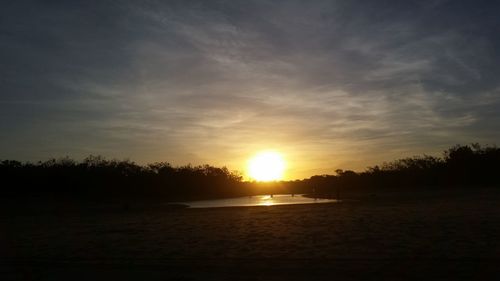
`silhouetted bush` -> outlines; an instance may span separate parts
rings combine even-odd
[[[442,158],[424,155],[401,159],[369,168],[363,172],[336,170],[336,175],[319,175],[303,180],[261,183],[251,182],[243,182],[240,173],[231,171],[224,167],[220,168],[207,165],[174,167],[165,161],[142,166],[128,160],[108,160],[100,156],[90,156],[79,162],[68,158],[52,159],[44,162],[30,163],[22,163],[18,161],[6,160],[0,162],[0,176],[2,180],[2,195],[31,196],[60,196],[99,201],[120,198],[150,198],[166,201],[215,198],[260,194],[295,193],[308,193],[328,196],[349,190],[372,190],[424,188],[498,186],[500,182],[500,149],[494,146],[482,148],[479,144],[457,145],[445,151]]]
[[[357,190],[379,190],[394,189],[399,190],[421,188],[447,188],[493,186],[500,186],[500,176],[498,172],[500,165],[500,149],[494,146],[482,148],[478,143],[469,145],[457,145],[445,151],[442,158],[426,155],[407,158],[397,160],[377,166],[367,168],[364,172],[358,173],[351,171],[336,170],[337,176],[323,176],[324,180],[320,185],[315,177],[309,178],[309,183],[320,186],[320,190],[327,190],[331,193],[334,188]]]
[[[0,162],[0,176],[4,183],[2,192],[6,194],[23,195],[56,195],[73,196],[83,198],[92,198],[99,200],[103,198],[146,197],[154,198],[159,196],[163,199],[173,200],[178,199],[205,198],[225,196],[230,196],[241,193],[240,187],[241,177],[237,172],[231,172],[226,167],[218,168],[207,165],[201,166],[189,166],[173,167],[167,163],[158,163],[142,166],[130,161],[107,160],[100,156],[89,156],[81,162],[77,162],[68,158],[56,159],[35,163],[22,163],[17,161],[5,160]]]

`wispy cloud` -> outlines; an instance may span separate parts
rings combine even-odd
[[[272,148],[283,150],[290,160],[290,177],[303,177],[316,173],[328,173],[337,168],[360,169],[384,160],[426,152],[437,152],[455,143],[477,141],[494,144],[499,137],[500,112],[499,51],[497,3],[471,5],[450,1],[379,2],[351,1],[230,1],[208,2],[204,1],[88,2],[48,4],[27,1],[6,5],[1,9],[0,56],[2,63],[0,67],[0,158],[42,159],[62,155],[81,157],[92,152],[119,158],[129,157],[142,162],[165,160],[180,164],[206,162],[242,170],[247,156],[259,149]]]

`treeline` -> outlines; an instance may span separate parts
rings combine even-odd
[[[24,163],[8,160],[0,161],[0,177],[2,181],[2,195],[71,197],[98,201],[103,200],[125,198],[147,198],[170,201],[176,201],[278,193],[308,193],[322,195],[335,196],[337,192],[383,190],[390,189],[441,188],[500,186],[500,149],[494,146],[482,147],[478,144],[455,146],[445,151],[442,157],[426,156],[417,156],[398,160],[369,168],[363,172],[357,172],[346,170],[337,170],[335,175],[318,175],[308,179],[284,182],[259,183],[245,182],[239,172],[231,171],[224,167],[220,168],[207,165],[197,166],[183,166],[175,167],[166,162],[155,163],[144,166],[128,161],[108,160],[99,156],[90,156],[79,162],[66,158],[34,163]]]
[[[4,183],[2,193],[13,195],[31,195],[40,196],[47,195],[99,200],[127,198],[145,198],[167,200],[171,201],[234,196],[240,195],[243,191],[241,185],[242,177],[238,172],[230,171],[225,167],[220,168],[207,165],[195,166],[188,165],[175,167],[166,162],[161,162],[142,166],[128,160],[108,160],[100,156],[90,156],[80,162],[68,158],[54,159],[45,162],[29,163],[7,160],[0,162],[0,177]]]
[[[424,155],[401,159],[383,164],[379,166],[369,167],[366,171],[358,173],[348,170],[337,170],[335,175],[314,176],[307,180],[307,184],[315,188],[316,192],[323,194],[330,194],[340,189],[344,191],[351,190],[379,190],[396,189],[400,190],[420,188],[450,188],[471,187],[475,188],[484,186],[491,187],[500,185],[500,149],[494,146],[481,147],[478,143],[468,145],[457,145],[445,151],[442,157]]]

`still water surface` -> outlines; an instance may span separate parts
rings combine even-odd
[[[293,196],[289,194],[278,194],[273,196],[269,195],[259,195],[244,197],[221,199],[214,200],[196,201],[182,203],[187,205],[191,208],[204,208],[227,207],[250,206],[268,206],[279,205],[302,204],[327,203],[334,202],[338,202],[338,200],[332,199],[318,199],[305,197],[300,194],[297,194]]]

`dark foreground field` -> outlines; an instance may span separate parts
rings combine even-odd
[[[9,280],[426,280],[500,280],[500,192],[486,189],[477,191],[433,192],[401,195],[396,193],[346,199],[343,203],[262,207],[203,209],[167,209],[123,210],[117,209],[61,212],[53,210],[36,213],[29,212],[16,214],[4,209],[0,218],[0,258],[0,280]]]

